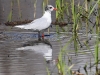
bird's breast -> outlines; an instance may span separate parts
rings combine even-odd
[[[49,23],[53,22],[52,21],[51,18],[48,18],[47,21]]]

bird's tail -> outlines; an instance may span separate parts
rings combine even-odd
[[[24,28],[24,26],[22,25],[18,25],[14,27],[20,28]]]

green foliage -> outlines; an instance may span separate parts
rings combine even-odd
[[[17,0],[18,7],[19,13],[19,17],[21,21],[22,19],[22,13],[20,7],[20,0]]]
[[[10,12],[7,18],[7,21],[11,22],[12,20],[12,14],[13,16],[12,12],[13,2],[13,0],[11,2],[11,7]]]
[[[71,22],[73,22],[72,27],[72,37],[70,42],[66,42],[66,45],[62,47],[61,48],[60,53],[59,51],[58,59],[59,61],[57,65],[58,69],[61,74],[61,75],[65,75],[67,73],[66,70],[66,68],[69,72],[71,72],[67,69],[70,68],[70,71],[73,66],[72,64],[71,69],[69,65],[69,68],[64,59],[64,56],[68,57],[68,53],[69,53],[67,50],[68,45],[73,42],[74,44],[74,49],[76,53],[81,52],[84,54],[88,54],[86,52],[82,51],[79,50],[83,48],[78,47],[80,46],[78,45],[81,44],[81,43],[78,37],[79,37],[78,33],[79,29],[80,31],[83,23],[84,23],[86,31],[86,39],[84,45],[85,45],[87,50],[90,52],[93,57],[94,60],[95,58],[95,64],[97,68],[98,66],[99,60],[100,60],[99,56],[100,50],[100,0],[89,0],[91,1],[83,0],[85,1],[81,4],[80,2],[77,2],[77,4],[75,4],[75,0],[71,0],[68,2],[64,0],[56,0],[56,7],[58,10],[56,12],[56,21],[59,22],[65,22],[65,14],[67,17],[67,21],[70,21],[71,18]],[[92,34],[95,33],[97,34],[97,38],[96,38],[94,46],[95,46],[94,51],[96,52],[92,52],[88,43],[89,39],[88,41],[88,35],[91,34]],[[59,36],[60,36],[60,32],[62,28],[63,28],[63,31],[64,32],[66,33],[68,31],[65,29],[64,28],[67,27],[67,26],[61,28],[62,27],[56,26],[56,31],[58,35]],[[86,69],[88,64],[87,62],[84,68],[85,71],[87,75],[88,75],[87,69]],[[94,15],[95,16],[94,18],[96,19],[94,24],[91,20],[91,19]],[[94,28],[95,26],[96,30],[94,32]],[[72,73],[68,74],[68,75],[72,75],[70,74]],[[92,23],[93,27],[91,25]],[[69,16],[70,18],[68,18]]]

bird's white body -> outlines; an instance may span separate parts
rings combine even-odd
[[[44,15],[40,18],[35,20],[30,23],[23,25],[14,26],[22,29],[33,29],[35,31],[39,31],[43,30],[47,28],[51,25],[52,20],[51,19],[51,12],[47,11],[45,11]]]

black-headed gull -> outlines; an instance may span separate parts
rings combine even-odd
[[[58,10],[51,5],[47,5],[45,8],[45,11],[42,17],[37,19],[36,19],[30,23],[22,25],[14,26],[22,29],[31,29],[35,31],[38,31],[39,32],[38,36],[40,40],[40,31],[41,31],[48,28],[51,24],[52,21],[51,16],[51,12],[54,10]]]

